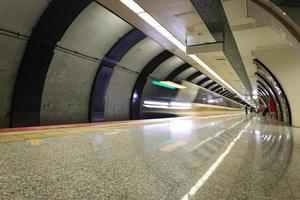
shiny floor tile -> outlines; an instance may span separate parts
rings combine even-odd
[[[260,117],[252,116],[236,115],[230,117],[204,118],[170,119],[162,121],[103,126],[92,126],[73,128],[65,128],[4,135],[0,136],[0,149],[2,153],[0,157],[0,199],[171,199],[285,199],[298,199],[300,194],[299,151],[300,130],[282,125],[278,123],[269,122]]]

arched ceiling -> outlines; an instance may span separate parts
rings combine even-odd
[[[126,33],[134,28],[126,22],[115,15],[97,3],[93,2],[85,9],[80,14],[72,24],[67,30],[60,41],[58,43],[59,46],[80,52],[96,58],[102,59],[113,45]]]
[[[8,1],[2,0],[0,2],[0,20],[0,26],[1,28],[9,30],[18,32],[26,35],[30,35],[32,31],[39,19],[42,14],[48,5],[50,1],[32,0],[21,1],[19,0],[12,0]]]
[[[140,72],[142,69],[151,59],[164,50],[164,48],[160,46],[160,45],[149,38],[145,38],[145,39],[141,41],[128,51],[128,52],[121,60],[118,64],[119,65],[137,72]]]
[[[174,70],[185,62],[175,56],[170,58],[161,64],[157,69],[152,72],[150,76],[151,76],[160,80],[164,80],[164,79],[170,72]]]
[[[197,83],[201,80],[205,78],[206,76],[203,74],[199,76],[192,80],[191,82],[196,84]]]
[[[89,112],[93,111],[89,104],[93,102],[94,96],[90,94],[96,94],[100,104],[96,106],[95,112],[99,119],[119,117],[123,115],[126,119],[125,106],[114,97],[118,91],[128,104],[135,80],[139,80],[150,61],[159,56],[162,52],[166,52],[164,47],[149,38],[141,38],[134,43],[130,44],[129,34],[134,32],[134,27],[102,6],[98,1],[87,0],[81,1],[73,1],[69,0],[63,1],[54,0],[49,4],[37,4],[33,0],[20,12],[27,16],[13,18],[14,29],[2,22],[5,32],[22,38],[23,50],[18,49],[19,61],[10,70],[17,74],[20,60],[22,60],[15,91],[11,86],[4,96],[14,91],[12,125],[17,126],[47,124],[53,124],[61,122],[68,123],[74,123],[88,121]],[[187,65],[176,76],[183,80],[195,73],[192,80],[202,73],[190,66],[181,59],[167,51],[168,58],[157,65],[149,75],[159,79],[164,79],[180,66]],[[10,112],[10,102],[1,109]],[[114,114],[104,116],[104,112],[113,110]],[[29,38],[25,54],[23,55],[26,43]],[[16,81],[12,77],[10,86]],[[103,87],[99,94],[98,85]],[[65,6],[73,9],[65,10]],[[29,12],[32,8],[37,12]],[[5,57],[7,63],[10,57]],[[12,59],[16,60],[14,53]],[[120,84],[127,87],[119,87]],[[8,117],[4,123],[8,123]],[[8,98],[7,102],[12,100]],[[8,5],[4,4],[3,8]],[[129,44],[130,48],[126,49]]]
[[[213,82],[212,80],[209,80],[204,83],[200,85],[203,87],[205,87],[209,84]]]
[[[154,4],[147,1],[135,1],[138,3],[145,9],[166,28],[181,41],[184,43],[187,30],[200,32],[200,37],[197,36],[196,32],[191,35],[191,40],[195,40],[197,38],[198,43],[200,38],[203,38],[203,43],[204,42],[212,42],[211,37],[212,38],[206,27],[193,6],[189,1],[182,0],[174,2],[167,2],[160,0]],[[211,74],[202,66],[193,60],[188,56],[179,52],[176,47],[170,46],[168,41],[155,31],[149,30],[149,25],[142,20],[136,15],[118,1],[100,0],[98,1],[102,3],[107,7],[115,12],[131,23],[138,27],[149,36],[164,46],[164,47],[195,67],[217,82],[223,84]],[[164,8],[164,12],[159,12],[160,8]],[[191,23],[186,23],[191,19]],[[176,26],[172,26],[171,24],[176,24]],[[240,90],[235,87],[234,88],[241,92]],[[221,77],[224,76],[220,73]],[[172,21],[169,19],[175,19]],[[204,39],[204,38],[209,38],[211,39]]]
[[[30,35],[38,20],[48,5],[48,1],[31,0],[25,1],[14,0],[10,1],[1,0],[0,3],[0,34],[0,42],[1,46],[0,55],[0,83],[1,87],[0,92],[1,99],[0,104],[0,127],[7,127],[10,123],[11,103],[13,95],[14,88],[16,77],[18,73],[20,63],[27,43],[27,39]],[[18,36],[19,33],[23,36]]]
[[[180,0],[171,2],[162,0],[158,0],[156,4],[151,3],[151,1],[143,0],[135,0],[140,5],[181,41],[184,41],[186,34],[193,42],[198,43],[213,42],[213,38],[205,25],[203,27],[203,21],[189,1]],[[273,42],[279,41],[275,39],[277,33],[270,32],[271,28],[263,25],[251,18],[247,17],[247,7],[246,0],[232,0],[230,1],[222,1],[225,12],[234,35],[234,39],[237,40],[237,33],[243,35],[243,31],[249,31],[253,33],[251,36],[260,35],[259,30],[262,31],[271,37],[264,37],[268,40],[262,42],[270,47],[267,48],[272,48]],[[201,58],[215,71],[236,89],[241,93],[245,93],[245,88],[233,70],[231,64],[226,61],[219,60],[218,56],[212,56],[207,58],[205,56]],[[242,58],[244,65],[252,86],[256,88],[256,80],[254,75],[255,69],[250,59],[253,48],[246,45],[245,47],[237,42],[238,48]],[[117,2],[110,2],[107,0],[102,0],[101,2],[116,12],[121,16],[130,15],[126,20],[131,20],[133,24],[139,25],[144,30],[149,30],[146,24],[141,23],[136,15],[127,12],[123,5],[117,5]],[[162,39],[155,33],[150,31],[146,34],[158,41]],[[206,36],[210,36],[210,39],[202,39]],[[211,75],[207,74],[205,70],[201,70],[210,77]],[[243,39],[247,40],[247,36],[243,37]],[[160,12],[163,8],[164,12]],[[180,57],[185,60],[181,55]],[[255,41],[255,37],[254,39],[251,41]],[[162,44],[165,42],[159,42]]]
[[[185,80],[191,75],[196,72],[198,71],[194,68],[189,68],[185,70],[175,78],[175,81],[178,81]]]

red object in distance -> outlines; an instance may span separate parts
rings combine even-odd
[[[276,108],[274,103],[271,98],[269,101],[269,104],[270,112],[276,112]]]

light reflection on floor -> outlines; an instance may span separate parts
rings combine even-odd
[[[18,135],[0,136],[0,151],[3,152],[0,157],[1,166],[0,171],[0,199],[173,199],[244,199],[295,199],[300,192],[300,180],[298,160],[300,153],[297,148],[293,148],[293,141],[292,128],[279,124],[268,122],[261,117],[239,115],[239,116],[212,118],[184,118],[144,123],[73,128],[34,132]]]

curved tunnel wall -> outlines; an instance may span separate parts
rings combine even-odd
[[[130,49],[146,37],[142,32],[136,29],[132,29],[134,30],[130,31],[125,35],[110,49],[109,53],[105,56],[104,60],[100,65],[99,69],[95,78],[93,86],[91,93],[90,102],[90,122],[104,121],[104,108],[105,108],[107,92],[109,83],[113,74],[115,66]]]
[[[19,68],[20,63],[22,59],[26,46],[28,39],[39,18],[42,14],[48,5],[48,1],[31,0],[25,1],[16,0],[8,1],[4,0],[0,0],[0,25],[1,29],[0,34],[0,42],[1,46],[0,51],[0,94],[1,98],[0,103],[0,127],[10,127],[11,111],[11,106],[16,78]],[[12,9],[14,10],[12,13]]]
[[[158,54],[164,50],[160,45],[148,38],[145,38],[133,47],[120,61],[119,65],[123,66],[128,69],[130,69],[136,73],[126,71],[120,68],[115,69],[114,73],[110,82],[108,92],[106,97],[105,114],[105,120],[117,120],[130,119],[130,106],[132,94],[132,90],[138,77],[144,66],[153,58]]]
[[[90,0],[53,0],[49,4],[34,0],[30,0],[25,3],[20,0],[16,0],[8,2],[1,0],[1,12],[10,17],[9,20],[0,20],[1,30],[0,40],[4,47],[0,54],[1,61],[0,66],[0,72],[2,87],[1,93],[4,100],[0,104],[0,127],[8,127],[10,119],[12,127],[72,123],[78,123],[94,121],[130,119],[130,105],[134,87],[152,59],[164,52],[164,48],[149,38],[142,36],[128,47],[128,40],[125,51],[113,54],[114,50],[126,35],[135,30],[132,26],[101,6],[98,2]],[[175,81],[185,80],[197,71],[197,70],[170,53],[170,58],[161,63],[152,71],[148,71],[148,76],[158,79],[165,79],[174,71],[171,78]],[[13,3],[24,6],[17,14],[6,12]],[[94,83],[104,85],[106,90],[100,89],[104,93],[99,95]],[[179,66],[186,66],[179,71],[174,72]],[[200,81],[206,76],[200,78],[195,76],[194,80]],[[93,101],[98,102],[93,109]],[[107,71],[103,70],[103,66],[107,66]],[[94,110],[97,115],[92,115]],[[97,75],[103,76],[98,79]],[[12,34],[8,36],[4,34]],[[204,81],[212,81],[208,79]]]
[[[45,79],[48,71],[49,65],[54,55],[54,50],[58,41],[61,40],[65,32],[71,24],[77,17],[92,1],[90,0],[77,0],[75,1],[69,0],[63,1],[51,1],[47,8],[38,21],[32,33],[23,56],[18,73],[15,85],[14,93],[12,101],[11,122],[12,126],[29,126],[40,125],[40,115],[42,96]]]
[[[277,99],[279,106],[280,104],[281,112],[280,119],[285,122],[289,124],[291,124],[292,120],[290,107],[289,102],[283,89],[281,85],[274,75],[262,62],[257,59],[254,59],[254,64],[256,64],[257,68],[257,75],[266,82],[276,97],[276,101]]]
[[[100,63],[85,57],[70,54],[56,50],[54,56],[50,65],[44,88],[42,105],[41,110],[41,124],[71,123],[88,122],[89,111],[90,95],[95,75],[101,63],[100,69],[105,70],[102,63],[106,64],[106,61],[103,61],[107,53],[120,38],[133,28],[128,24],[96,3],[91,3],[76,19],[68,29],[61,40],[58,44],[63,47],[77,51],[81,53],[100,60]]]
[[[283,119],[283,114],[282,109],[281,102],[275,91],[269,82],[265,81],[267,80],[259,74],[257,72],[258,77],[258,81],[257,82],[261,84],[269,93],[272,97],[272,99],[276,107],[277,117],[278,120],[282,121]]]
[[[253,52],[253,55],[263,63],[271,71],[278,81],[286,95],[289,105],[291,113],[291,122],[293,126],[300,126],[300,98],[298,93],[299,89],[300,60],[298,51],[292,47],[285,47],[283,48],[277,48],[265,50],[257,50]]]

